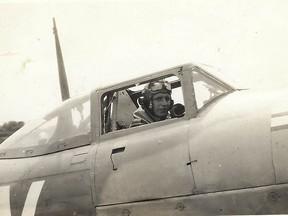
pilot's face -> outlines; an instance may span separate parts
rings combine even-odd
[[[169,93],[156,93],[152,99],[153,111],[155,116],[161,118],[165,118],[167,116],[169,108],[170,108],[171,101],[171,97]]]

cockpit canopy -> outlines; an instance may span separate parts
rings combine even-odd
[[[219,97],[228,93],[236,89],[196,66],[188,65],[183,73],[184,66],[170,69],[144,77],[128,81],[117,85],[94,91],[88,95],[68,100],[48,114],[29,123],[23,127],[11,136],[0,145],[0,158],[29,157],[46,154],[80,146],[87,145],[92,142],[92,137],[108,134],[122,130],[130,130],[133,119],[133,114],[141,105],[139,102],[142,96],[142,91],[145,85],[152,81],[163,79],[171,85],[171,97],[177,107],[177,111],[182,110],[176,115],[170,111],[171,118],[181,118],[187,115],[185,110],[188,106],[190,115],[187,119],[197,117],[198,113]],[[94,126],[93,132],[90,125]]]
[[[86,134],[90,132],[90,98],[88,94],[86,96],[74,99],[71,99],[65,102],[60,106],[51,112],[29,123],[15,133],[1,144],[0,149],[9,149],[29,147],[36,146],[47,145],[57,141],[72,137],[79,135]]]

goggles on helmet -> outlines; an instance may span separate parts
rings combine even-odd
[[[147,90],[150,91],[154,92],[156,91],[163,90],[167,90],[171,92],[171,88],[172,89],[170,84],[168,82],[164,81],[157,81],[149,83],[148,87],[147,85]]]

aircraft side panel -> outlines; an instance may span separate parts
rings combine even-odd
[[[170,120],[170,123],[162,122],[137,127],[126,130],[114,132],[106,135],[106,139],[102,138],[97,153],[95,171],[95,180],[96,206],[106,205],[167,197],[186,195],[193,193],[193,178],[190,167],[186,165],[189,161],[188,140],[188,131],[187,120],[183,119]]]
[[[34,215],[95,215],[95,209],[93,204],[90,180],[91,154],[91,146],[86,146],[43,156],[29,158],[1,160],[0,167],[1,170],[10,170],[8,177],[4,176],[0,178],[6,183],[0,184],[0,207],[9,213],[5,215],[17,216]]]
[[[116,205],[96,208],[97,216],[111,216],[115,215],[132,216],[177,216],[206,215],[239,215],[246,214],[244,215],[259,214],[288,214],[288,185],[286,184],[280,185],[245,189],[220,192],[203,194],[181,197],[177,197],[169,199],[154,200],[142,202],[122,204],[123,205]]]
[[[91,175],[89,171],[83,171],[79,172],[68,173],[64,176],[49,177],[50,185],[46,186],[41,193],[37,206],[37,210],[35,216],[46,215],[91,215],[95,215],[95,210],[91,207],[93,206],[91,190],[90,185],[90,179],[87,177]]]
[[[195,119],[190,119],[190,129],[189,133],[190,139],[190,151],[192,163],[192,168],[195,180],[197,193],[203,193],[253,187],[275,184],[275,179],[272,156],[270,128],[270,108],[253,96],[248,93],[237,92],[223,98],[217,103],[212,105],[205,110]]]

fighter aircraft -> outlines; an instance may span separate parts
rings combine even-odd
[[[185,64],[117,84],[93,90],[90,94],[65,100],[62,105],[43,116],[27,124],[0,145],[0,215],[17,216],[51,215],[142,216],[152,215],[159,216],[191,215],[270,214],[282,214],[288,212],[288,156],[288,105],[287,90],[263,91],[240,89],[209,72],[203,67],[193,64]],[[136,127],[130,127],[133,120],[133,113],[140,105],[142,88],[148,83],[159,79],[168,81],[172,87],[172,98],[175,104],[171,109],[172,118],[157,122]]]

